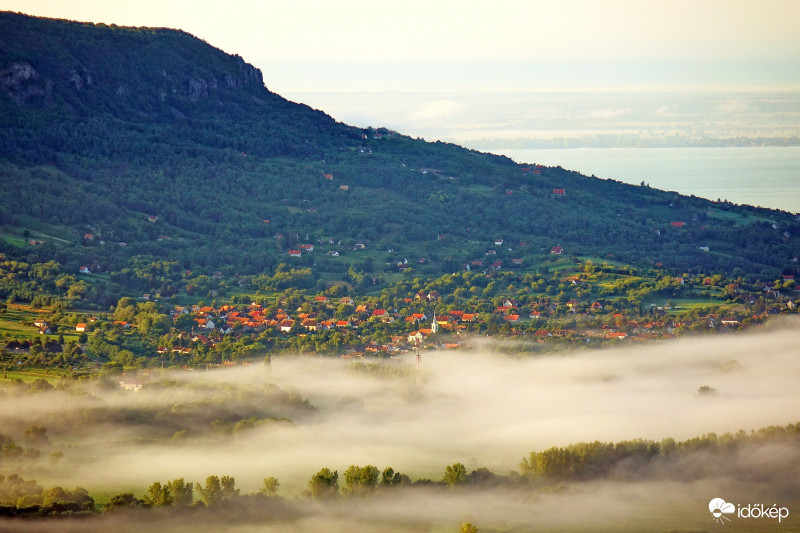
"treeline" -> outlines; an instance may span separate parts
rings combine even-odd
[[[15,474],[5,476],[0,474],[0,516],[13,517],[54,516],[82,516],[96,513],[95,502],[86,489],[79,487],[71,490],[56,486],[46,489],[33,480],[26,480]]]
[[[589,480],[608,475],[614,472],[622,476],[635,475],[658,463],[666,464],[698,451],[708,452],[712,456],[732,452],[745,446],[759,443],[783,441],[795,446],[800,445],[800,422],[781,427],[772,426],[749,432],[742,431],[720,435],[712,433],[680,442],[670,438],[659,442],[640,439],[615,443],[591,442],[576,443],[563,447],[555,447],[539,452],[533,452],[520,463],[520,475],[531,480]]]
[[[703,453],[703,458],[714,458],[722,463],[730,459],[730,454],[761,444],[785,444],[791,447],[800,446],[800,422],[784,426],[772,426],[748,432],[727,433],[723,435],[709,434],[679,442],[669,438],[659,442],[644,440],[624,441],[616,443],[580,443],[534,452],[522,460],[519,471],[500,476],[484,467],[470,471],[460,462],[445,466],[440,479],[413,479],[391,467],[381,469],[373,465],[350,465],[340,476],[339,471],[324,467],[310,477],[302,496],[307,499],[329,501],[340,499],[362,498],[392,490],[412,490],[419,487],[434,487],[465,490],[478,490],[494,487],[541,491],[554,483],[581,482],[611,477],[629,479],[651,475],[657,465],[674,466],[692,454]],[[222,512],[259,508],[269,501],[275,503],[284,500],[278,494],[281,483],[273,476],[263,478],[260,488],[253,494],[242,494],[232,476],[208,476],[202,484],[179,478],[164,482],[156,481],[140,496],[127,492],[115,495],[98,510],[87,491],[79,487],[71,491],[56,487],[45,490],[36,482],[11,475],[7,477],[0,476],[0,515],[6,516],[102,513],[159,508],[176,510],[207,509]],[[677,467],[675,475],[700,477],[713,472],[702,470],[690,472]],[[665,470],[658,470],[660,476],[664,476]]]

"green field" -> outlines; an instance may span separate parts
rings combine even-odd
[[[38,328],[32,324],[36,321],[40,314],[27,307],[28,306],[8,305],[6,311],[0,315],[0,335],[7,334],[18,339],[22,338],[31,339],[38,337]]]
[[[22,231],[28,231],[31,238],[38,240],[52,240],[62,244],[66,244],[77,241],[78,237],[73,230],[63,226],[59,226],[48,224],[29,216],[21,215],[17,215],[16,220]]]
[[[55,384],[67,374],[62,371],[52,371],[48,372],[45,370],[30,370],[18,371],[14,370],[11,371],[0,373],[0,383],[6,380],[13,380],[18,379],[26,383],[42,379],[51,384]]]
[[[738,226],[748,225],[757,222],[771,222],[771,220],[767,217],[748,214],[731,212],[712,208],[707,213],[709,217],[719,220],[728,221],[733,221]]]

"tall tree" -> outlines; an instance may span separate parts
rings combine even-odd
[[[166,483],[173,501],[173,505],[179,507],[189,507],[193,502],[193,486],[191,482],[185,482],[183,478],[179,478]]]
[[[459,485],[465,482],[467,478],[467,474],[465,466],[461,463],[454,463],[453,465],[449,465],[445,468],[445,472],[443,478],[444,483],[450,486],[454,486]]]
[[[371,492],[376,488],[380,473],[377,467],[370,465],[362,467],[351,465],[344,473],[345,484],[344,493],[351,495],[362,496]]]
[[[339,488],[337,471],[332,471],[327,468],[323,468],[311,477],[308,483],[308,495],[313,498],[318,499],[328,499],[335,498],[338,494]]]

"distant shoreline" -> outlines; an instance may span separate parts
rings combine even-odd
[[[611,179],[634,185],[644,183],[656,188],[705,198],[800,213],[800,186],[797,181],[800,146],[753,146],[741,147],[722,146],[638,147],[560,147],[525,149],[501,148],[488,151],[508,157],[520,164],[541,164],[547,166],[556,166],[605,179]]]
[[[488,151],[506,149],[522,150],[535,149],[618,148],[719,148],[734,147],[738,148],[759,147],[787,147],[800,146],[800,138],[796,137],[780,138],[747,138],[743,137],[733,138],[713,138],[693,139],[686,137],[648,138],[626,135],[597,135],[589,137],[574,137],[542,139],[529,138],[523,139],[482,139],[458,141],[462,145],[475,149]]]

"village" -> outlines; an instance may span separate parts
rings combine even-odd
[[[158,346],[159,355],[175,358],[190,356],[199,345],[211,350],[225,339],[248,337],[278,351],[339,354],[344,357],[387,356],[412,351],[418,347],[429,349],[456,349],[470,346],[473,338],[493,336],[534,341],[543,350],[579,345],[599,346],[611,342],[639,342],[671,338],[691,333],[736,331],[760,324],[770,316],[796,311],[793,280],[786,280],[778,287],[772,284],[750,287],[761,292],[747,292],[741,285],[705,276],[673,278],[663,282],[676,295],[660,304],[641,302],[635,305],[626,297],[614,296],[615,288],[606,284],[604,291],[596,273],[584,272],[558,278],[557,291],[545,288],[541,294],[529,294],[519,297],[491,296],[484,287],[485,297],[464,299],[462,291],[450,287],[448,294],[435,289],[436,281],[410,295],[397,294],[402,290],[384,290],[380,296],[355,299],[349,296],[291,294],[268,302],[231,303],[217,307],[212,305],[176,306],[169,311],[179,334],[165,337],[175,341],[173,346]],[[636,287],[621,282],[619,288],[634,294]],[[473,281],[484,274],[473,274]],[[487,279],[504,276],[497,273]]]
[[[5,339],[3,360],[17,369],[44,368],[116,372],[154,367],[207,368],[236,365],[281,354],[313,354],[351,358],[400,356],[418,350],[454,350],[474,347],[480,338],[504,338],[503,350],[519,354],[624,345],[706,333],[732,333],[763,324],[769,317],[797,312],[798,295],[792,274],[767,282],[685,273],[678,277],[660,268],[641,269],[618,263],[581,261],[563,255],[558,245],[539,266],[541,273],[495,268],[491,265],[465,265],[464,270],[435,278],[406,276],[382,289],[349,296],[347,283],[334,283],[322,289],[289,287],[277,290],[274,277],[260,287],[255,284],[206,302],[195,295],[193,303],[176,304],[175,297],[164,298],[158,293],[124,297],[108,312],[32,308],[21,304],[7,304],[0,321]],[[289,279],[303,270],[286,269],[275,274]]]

